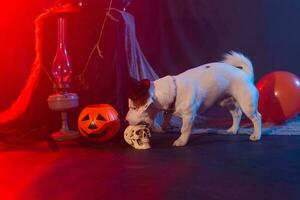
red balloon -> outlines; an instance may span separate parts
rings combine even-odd
[[[259,96],[258,109],[261,114],[264,121],[271,122],[278,124],[283,122],[297,115],[300,111],[300,79],[296,75],[289,72],[283,71],[277,71],[268,74],[261,78],[261,79],[256,85],[259,92]]]

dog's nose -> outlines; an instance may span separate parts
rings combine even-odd
[[[148,127],[149,127],[150,124],[144,121],[139,122],[137,125],[144,125]]]

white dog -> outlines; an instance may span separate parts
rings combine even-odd
[[[155,115],[161,111],[166,111],[181,118],[182,120],[181,134],[179,138],[173,142],[173,146],[182,146],[186,145],[189,139],[194,119],[198,111],[202,112],[216,103],[228,107],[233,119],[233,125],[227,130],[229,133],[236,134],[239,128],[242,112],[252,121],[254,127],[254,131],[249,140],[255,141],[261,139],[261,114],[257,111],[258,99],[258,92],[253,82],[253,69],[251,61],[242,54],[238,53],[232,51],[224,56],[224,61],[206,64],[186,71],[176,76],[166,76],[147,85],[144,81],[139,83],[143,85],[139,90],[145,90],[138,96],[134,96],[134,98],[129,95],[129,109],[126,118],[130,125],[135,125],[145,123],[153,127]],[[163,127],[167,124],[170,119],[170,114],[166,117]]]

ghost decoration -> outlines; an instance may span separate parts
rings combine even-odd
[[[127,127],[124,132],[124,138],[127,143],[136,149],[149,149],[151,148],[150,144],[150,140],[151,134],[149,128],[145,125],[137,125],[135,126],[131,125]]]

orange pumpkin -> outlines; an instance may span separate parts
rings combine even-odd
[[[95,105],[90,105],[85,107],[81,112],[78,119],[78,128],[82,136],[89,140],[90,141],[96,142],[100,142],[108,140],[117,134],[118,131],[120,127],[120,120],[119,120],[117,111],[110,105],[108,104],[93,104]]]

